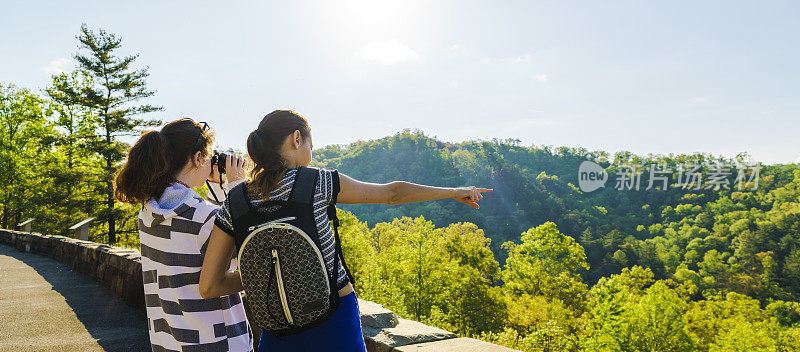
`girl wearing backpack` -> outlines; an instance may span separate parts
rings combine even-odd
[[[380,203],[392,205],[438,199],[451,198],[476,208],[482,192],[491,192],[491,189],[470,187],[454,188],[434,187],[399,181],[382,184],[360,182],[334,170],[306,168],[311,162],[313,144],[308,123],[305,118],[291,111],[277,110],[265,116],[256,130],[249,135],[247,145],[249,157],[255,164],[250,174],[252,181],[237,187],[249,204],[251,210],[268,212],[279,206],[270,204],[292,200],[299,191],[294,187],[297,174],[307,175],[310,169],[316,172],[311,201],[319,249],[328,273],[334,277],[339,299],[338,308],[322,323],[297,333],[282,335],[263,330],[258,347],[259,352],[278,351],[366,351],[360,321],[356,296],[336,239],[339,231],[331,227],[331,219],[336,226],[335,212],[330,211],[335,203],[355,204]],[[242,218],[231,212],[234,189],[217,215],[206,252],[199,285],[201,295],[208,298],[235,293],[244,289],[240,272],[230,271],[227,264],[238,252],[243,241],[242,226],[232,220]],[[242,206],[233,205],[234,211]]]
[[[252,335],[245,313],[240,294],[233,291],[219,297],[205,299],[199,295],[199,278],[205,248],[213,226],[213,219],[220,206],[200,197],[192,188],[201,187],[206,180],[218,196],[225,196],[219,184],[220,177],[217,168],[211,164],[213,135],[207,124],[200,124],[190,119],[180,119],[167,124],[159,131],[145,132],[129,151],[125,165],[121,168],[115,179],[115,195],[121,201],[142,206],[138,216],[143,281],[150,342],[153,351],[252,351]],[[225,160],[228,181],[244,179],[243,159],[232,157]],[[226,265],[232,265],[230,257]]]

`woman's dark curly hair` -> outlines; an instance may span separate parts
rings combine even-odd
[[[214,138],[212,129],[203,130],[201,125],[189,118],[184,118],[169,123],[159,131],[149,131],[143,134],[130,150],[125,163],[116,175],[115,182],[115,197],[121,201],[128,203],[143,203],[152,198],[160,198],[164,191],[171,183],[176,181],[176,176],[199,150],[204,158],[211,152]]]

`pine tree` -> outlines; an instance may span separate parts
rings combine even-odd
[[[97,204],[98,195],[92,195],[92,189],[85,186],[86,183],[97,182],[98,168],[95,162],[96,158],[91,158],[87,146],[95,137],[95,132],[98,122],[96,114],[90,109],[81,104],[79,98],[79,92],[94,87],[94,81],[85,73],[76,70],[68,74],[62,73],[52,76],[52,86],[44,90],[50,100],[50,107],[56,113],[53,117],[53,124],[57,127],[57,131],[52,137],[54,144],[63,155],[62,162],[51,169],[51,176],[58,187],[53,190],[61,195],[60,201],[66,208],[65,218],[72,223],[82,220],[77,218],[77,212],[80,208],[87,212]]]
[[[145,79],[149,75],[147,67],[137,70],[130,67],[139,55],[118,56],[117,51],[122,45],[122,39],[101,29],[96,32],[91,30],[84,23],[77,38],[81,43],[80,48],[89,51],[85,54],[79,53],[73,57],[79,62],[79,70],[87,74],[94,79],[96,85],[75,92],[77,100],[84,106],[93,110],[98,117],[97,136],[89,148],[101,157],[105,165],[98,192],[105,195],[105,209],[97,215],[98,219],[108,223],[108,244],[116,243],[116,231],[115,222],[120,213],[116,208],[113,188],[113,176],[120,162],[124,157],[127,144],[118,141],[117,137],[135,134],[138,127],[155,126],[162,124],[157,120],[147,120],[133,117],[142,114],[163,110],[163,107],[146,104],[136,104],[139,100],[150,97],[156,93],[147,89]]]

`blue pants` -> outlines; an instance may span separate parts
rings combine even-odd
[[[340,298],[340,306],[329,319],[320,325],[300,333],[284,336],[276,336],[269,332],[262,331],[258,347],[259,352],[307,351],[356,352],[366,352],[365,344],[362,333],[358,304],[355,291],[345,296]]]

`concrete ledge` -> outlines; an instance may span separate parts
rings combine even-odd
[[[424,352],[447,351],[474,352],[506,352],[518,351],[512,349],[471,338],[453,338],[455,339],[450,339],[418,344],[412,344],[399,347],[393,349],[392,352]]]
[[[358,303],[361,316],[362,330],[368,349],[375,352],[385,352],[392,351],[394,347],[439,340],[455,338],[456,334],[434,327],[428,326],[418,322],[400,318],[393,312],[374,302],[359,299]]]
[[[397,326],[389,328],[379,329],[374,329],[361,325],[365,338],[369,338],[374,346],[373,351],[383,352],[394,351],[394,347],[455,338],[455,334],[436,327],[428,326],[419,322],[400,318]]]
[[[503,352],[515,350],[471,338],[458,338],[454,333],[438,328],[426,325],[419,322],[401,318],[378,303],[359,299],[359,308],[361,316],[361,323],[367,349],[371,352],[422,351],[443,351],[485,352],[494,351]]]
[[[21,251],[37,253],[48,256],[71,267],[77,271],[86,274],[112,291],[127,304],[138,309],[144,310],[144,298],[141,259],[139,251],[114,247],[93,242],[64,237],[22,232],[0,229],[0,243],[12,246]],[[501,351],[515,351],[510,349],[474,339],[466,338],[459,338],[451,332],[399,317],[393,312],[376,303],[358,299],[362,328],[368,351],[373,352],[415,351],[462,351],[466,352]]]

